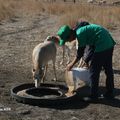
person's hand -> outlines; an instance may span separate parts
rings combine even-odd
[[[83,65],[83,68],[89,69],[89,64],[86,63],[86,61]]]
[[[83,68],[89,68],[89,66],[81,57],[81,59],[78,66],[80,69],[80,67]]]
[[[72,64],[68,64],[66,68],[66,70],[70,71],[72,69],[73,65]]]

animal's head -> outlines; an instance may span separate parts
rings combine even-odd
[[[51,41],[55,43],[57,46],[59,43],[59,37],[57,36],[48,36],[45,41],[46,42],[47,41]]]
[[[38,69],[37,70],[35,69],[32,70],[33,78],[34,82],[35,81],[41,82],[44,72],[44,69],[42,68]]]

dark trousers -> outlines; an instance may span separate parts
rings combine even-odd
[[[113,80],[114,78],[112,66],[112,60],[113,52],[113,48],[100,52],[96,53],[93,54],[92,60],[91,58],[90,73],[90,78],[92,82],[91,89],[91,95],[96,96],[98,96],[98,89],[99,79],[101,68],[103,67],[105,71],[106,77],[106,89],[107,91],[105,92],[112,94],[113,94],[114,86],[114,80]]]

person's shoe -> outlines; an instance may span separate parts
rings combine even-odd
[[[106,99],[110,99],[108,100],[113,99],[115,98],[113,97],[115,97],[113,93],[109,93],[107,91],[104,95],[103,93],[103,97]]]

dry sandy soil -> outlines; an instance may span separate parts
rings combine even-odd
[[[22,83],[29,83],[33,82],[32,79],[32,72],[31,74],[32,65],[31,54],[34,46],[41,42],[49,35],[54,34],[57,30],[57,24],[59,17],[57,16],[52,16],[41,14],[30,16],[18,16],[14,18],[7,21],[2,21],[0,24],[0,120],[107,120],[116,120],[120,119],[120,30],[119,26],[115,27],[111,32],[113,36],[117,43],[114,52],[113,62],[115,79],[115,90],[116,96],[114,100],[104,100],[97,103],[86,103],[79,100],[71,101],[71,103],[65,104],[60,107],[59,106],[55,106],[51,108],[47,107],[41,107],[28,105],[19,103],[11,98],[10,94],[10,90],[13,86],[18,85]],[[65,84],[64,77],[64,70],[65,66],[61,66],[59,63],[61,59],[61,50],[59,47],[58,52],[56,65],[57,69],[57,74],[60,84]],[[52,67],[52,63],[49,64],[50,68],[48,70],[47,79],[49,77],[46,82],[51,80],[53,74]],[[104,87],[105,81],[105,76],[102,71],[100,79],[100,85]],[[3,108],[7,109],[9,110],[3,110]]]

